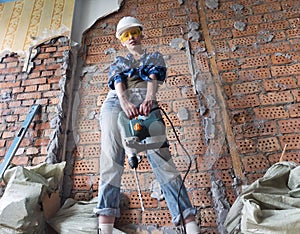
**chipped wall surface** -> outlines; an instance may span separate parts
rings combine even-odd
[[[146,3],[142,1],[125,1],[119,12],[99,20],[83,37],[85,48],[83,69],[78,92],[76,130],[75,134],[76,142],[72,196],[79,200],[89,199],[97,195],[99,171],[100,143],[101,132],[98,127],[98,119],[101,106],[108,91],[107,82],[107,73],[109,64],[115,56],[124,54],[123,48],[115,38],[115,26],[120,18],[125,15],[136,15],[145,25],[143,32],[145,36],[144,43],[149,50],[157,50],[164,54],[168,70],[168,78],[158,91],[158,100],[162,108],[166,110],[174,125],[179,138],[192,157],[192,165],[185,182],[193,204],[197,209],[197,221],[204,233],[226,233],[223,224],[228,210],[240,192],[240,186],[248,184],[263,175],[267,168],[278,161],[285,146],[286,150],[284,154],[287,160],[299,161],[300,146],[297,142],[299,135],[299,45],[299,2],[282,0],[268,2],[262,1],[220,1],[216,0],[184,1],[169,0],[165,1],[151,0]],[[121,188],[123,193],[121,218],[117,221],[117,225],[136,224],[139,230],[150,230],[155,224],[162,232],[169,233],[172,226],[169,213],[163,200],[153,198],[155,182],[149,165],[145,159],[139,167],[138,171],[145,211],[141,211],[137,189],[132,172],[126,163]],[[178,143],[169,124],[167,131],[174,162],[183,175],[188,171],[188,157]],[[161,198],[160,194],[156,194],[155,198]]]
[[[101,132],[98,125],[100,108],[108,91],[107,82],[108,65],[118,55],[124,55],[125,51],[115,37],[115,26],[123,15],[136,15],[144,24],[144,43],[149,50],[159,50],[164,56],[168,70],[168,78],[160,88],[157,98],[161,106],[169,116],[181,141],[193,160],[189,171],[189,158],[178,142],[167,118],[167,133],[174,162],[182,175],[188,172],[185,182],[192,203],[197,209],[196,219],[203,233],[226,233],[223,223],[228,210],[239,194],[241,186],[249,184],[264,174],[269,167],[281,158],[300,164],[299,126],[300,118],[299,3],[293,0],[259,1],[244,0],[236,1],[201,0],[197,1],[158,0],[140,1],[127,0],[118,12],[99,19],[84,33],[78,62],[73,58],[78,55],[71,52],[69,37],[56,36],[34,45],[28,64],[15,53],[0,57],[0,157],[3,158],[28,110],[33,103],[42,104],[42,112],[34,120],[12,163],[19,165],[35,165],[45,161],[54,162],[65,159],[67,163],[63,193],[78,200],[89,200],[97,195],[99,175],[100,140]],[[137,169],[145,210],[141,210],[137,189],[133,174],[126,161],[122,184],[121,216],[115,224],[123,228],[132,228],[136,231],[173,233],[179,230],[172,226],[170,214],[159,190],[148,161],[144,159]],[[0,4],[0,16],[3,17],[4,4]],[[77,67],[75,79],[68,79]],[[10,2],[15,6],[23,2]],[[50,3],[61,3],[57,0]]]
[[[7,53],[7,51],[14,52],[26,52],[30,46],[36,44],[42,40],[59,35],[62,35],[70,37],[74,6],[74,0],[24,0],[18,1],[4,3],[0,3],[0,25],[1,29],[0,34],[0,53]]]
[[[119,10],[120,6],[123,2],[123,0],[109,0],[111,1],[103,0],[88,0],[90,1],[82,0],[76,0],[72,30],[71,39],[76,42],[79,43],[81,42],[82,35],[84,31],[89,29],[98,19],[106,16],[114,12]]]

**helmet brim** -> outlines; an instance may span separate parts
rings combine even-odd
[[[119,37],[123,34],[122,33],[131,28],[136,27],[140,27],[140,28],[142,32],[143,28],[141,24],[136,23],[134,24],[129,25],[131,26],[126,26],[119,29],[118,30],[116,33],[116,37],[119,39],[121,38]]]

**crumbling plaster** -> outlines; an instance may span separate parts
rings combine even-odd
[[[74,42],[80,43],[83,32],[87,30],[99,19],[119,10],[124,0],[113,0],[109,1],[105,0],[75,0],[74,16],[73,21],[72,27],[71,38]]]

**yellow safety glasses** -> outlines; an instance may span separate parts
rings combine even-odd
[[[134,37],[135,38],[140,36],[141,35],[141,31],[139,27],[135,27],[137,28],[133,28],[126,31],[121,34],[120,39],[122,43],[123,41],[123,43],[130,39],[130,37]]]

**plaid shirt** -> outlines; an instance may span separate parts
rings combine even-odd
[[[139,60],[135,60],[132,54],[128,54],[125,58],[120,56],[116,57],[114,62],[110,66],[110,70],[108,76],[109,79],[108,82],[109,87],[114,90],[115,88],[115,83],[122,82],[126,84],[128,77],[134,77],[139,76],[142,80],[147,81],[151,80],[150,75],[152,74],[156,75],[158,81],[164,81],[166,77],[166,65],[162,55],[160,52],[146,53],[145,51]]]

